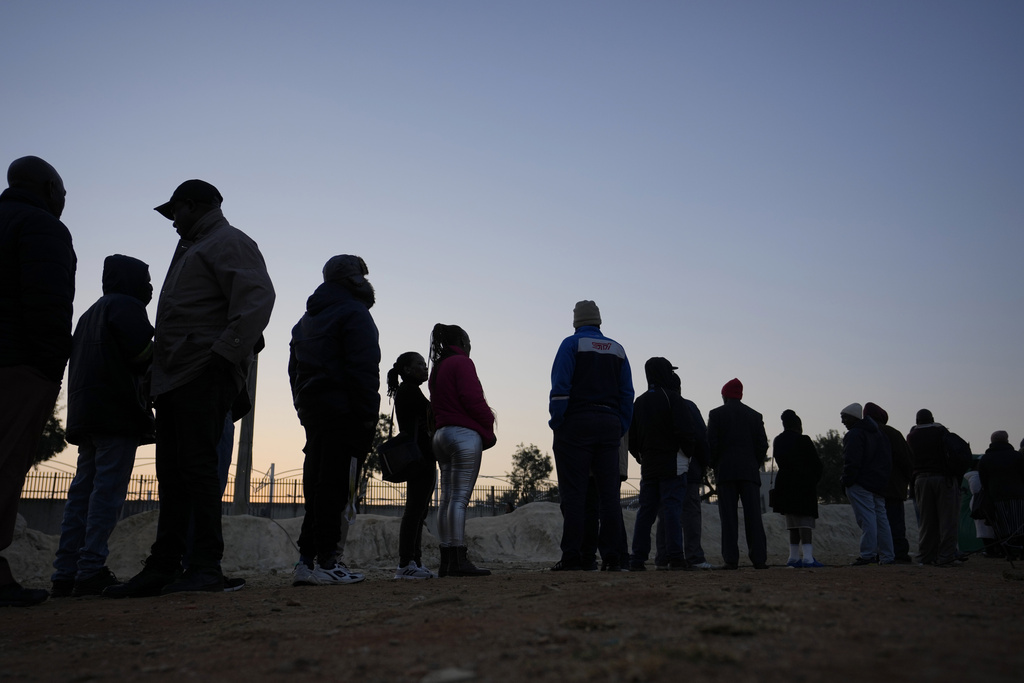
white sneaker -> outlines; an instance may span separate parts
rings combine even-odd
[[[363,581],[365,577],[362,573],[354,572],[350,570],[341,562],[337,562],[332,568],[324,568],[318,565],[312,572],[311,576],[318,585],[336,585],[356,583]]]
[[[399,566],[394,577],[396,579],[406,579],[419,580],[435,578],[436,576],[433,572],[426,568],[418,565],[415,560],[411,560],[406,566]]]
[[[300,561],[294,566],[292,574],[292,586],[317,585],[317,581],[313,578],[313,569],[309,568],[306,564]]]
[[[690,565],[692,569],[703,570],[712,570],[716,567],[705,560],[704,562]]]

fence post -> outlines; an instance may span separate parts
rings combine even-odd
[[[252,453],[255,411],[256,407],[256,385],[258,362],[258,355],[254,355],[246,380],[246,388],[248,392],[252,408],[246,416],[242,418],[239,441],[238,457],[231,510],[233,515],[249,514],[249,495],[251,487]]]
[[[274,488],[275,484],[275,464],[271,463],[269,474],[269,488],[268,511],[268,518],[273,519]]]

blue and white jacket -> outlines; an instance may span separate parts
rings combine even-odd
[[[549,425],[554,431],[559,428],[568,414],[588,410],[610,410],[620,418],[622,434],[627,434],[632,417],[634,393],[630,366],[623,347],[616,342],[602,335],[598,326],[582,326],[571,336],[563,340],[556,355],[552,368],[549,407],[550,418]]]

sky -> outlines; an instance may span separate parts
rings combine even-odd
[[[153,211],[184,179],[203,178],[220,188],[228,221],[258,241],[278,296],[259,361],[253,477],[301,475],[303,432],[292,407],[286,369],[290,333],[331,254],[362,255],[378,295],[373,313],[381,335],[382,377],[404,350],[426,353],[433,323],[457,323],[470,333],[478,373],[497,420],[498,444],[483,455],[482,477],[501,478],[520,442],[552,450],[547,410],[552,358],[571,328],[574,302],[591,298],[600,306],[604,333],[624,344],[638,393],[645,390],[644,361],[662,355],[678,366],[685,394],[706,414],[721,402],[721,385],[736,376],[745,384],[744,401],[762,413],[770,438],[781,431],[780,412],[795,409],[810,436],[843,429],[838,414],[849,402],[878,402],[904,434],[922,407],[983,452],[992,431],[1005,428],[1015,444],[1024,438],[1021,261],[1024,248],[1024,4],[1011,1],[537,2],[88,2],[33,1],[0,3],[0,165],[25,155],[41,156],[59,169],[68,192],[64,216],[79,254],[75,319],[99,297],[103,257],[123,252],[148,262],[158,291],[178,238],[170,223]],[[152,446],[140,448],[135,473],[154,474]],[[74,471],[71,448],[43,468]]]

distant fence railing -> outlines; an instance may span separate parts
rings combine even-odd
[[[304,499],[301,476],[280,479],[253,481],[249,497],[250,504],[258,506],[279,505],[303,505]],[[54,472],[28,472],[20,498],[30,500],[62,500],[67,498],[67,494],[74,477],[72,473]],[[359,489],[360,506],[368,507],[391,506],[405,506],[405,484],[395,484],[371,478]],[[506,485],[479,484],[475,487],[470,503],[471,507],[493,507],[495,515],[507,510],[507,502],[513,497],[513,487]],[[159,502],[159,491],[157,477],[153,475],[137,475],[131,478],[125,502]],[[222,501],[226,503],[232,503],[234,488],[234,477],[229,477]],[[550,486],[541,486],[542,492],[550,490]],[[625,491],[623,495],[636,495]]]
[[[263,479],[252,482],[249,498],[250,506],[254,508],[284,505],[302,506],[304,499],[301,476],[276,479]],[[27,474],[20,498],[30,500],[65,500],[74,475],[72,473],[31,471]],[[406,487],[403,483],[390,483],[372,477],[359,489],[360,508],[404,507]],[[477,483],[470,501],[470,507],[489,509],[492,514],[502,514],[510,509],[508,502],[514,498],[514,488],[506,484]],[[158,478],[154,475],[137,475],[131,478],[126,499],[127,503],[159,502]],[[637,484],[627,481],[622,484],[620,496],[622,505],[631,509],[636,507],[639,492]],[[537,499],[558,502],[556,483],[548,481],[540,484]],[[233,503],[234,477],[229,477],[222,501],[227,504]]]

